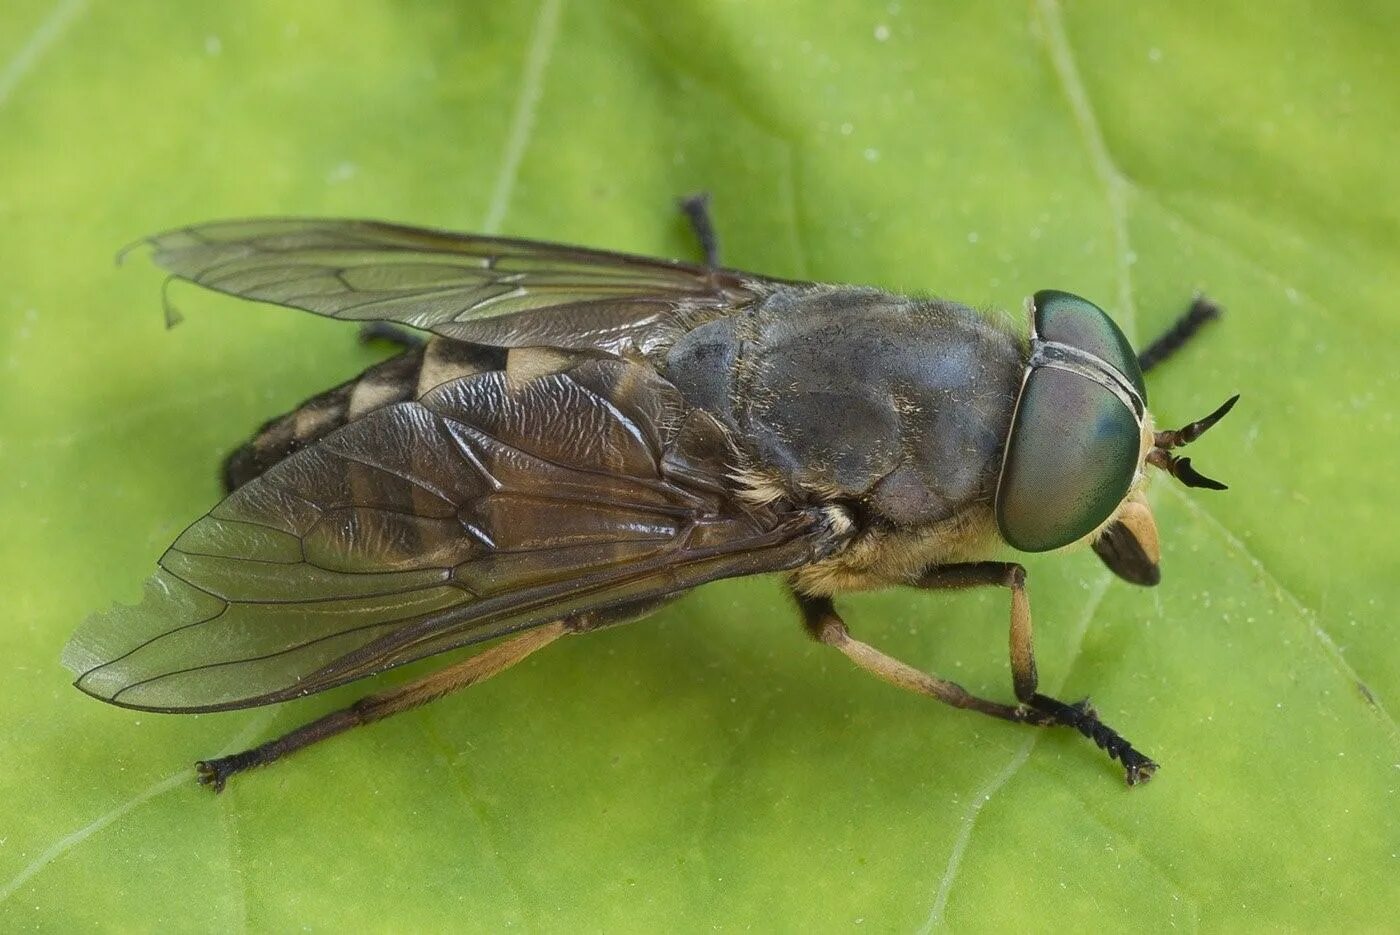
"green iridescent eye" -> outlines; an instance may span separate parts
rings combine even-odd
[[[1033,296],[1036,330],[1041,339],[1065,344],[1093,355],[1116,369],[1127,378],[1145,402],[1146,390],[1136,353],[1114,321],[1100,308],[1079,296],[1056,290],[1042,290]]]
[[[1141,438],[1140,419],[1123,392],[1109,389],[1105,382],[1131,385],[1145,402],[1142,377],[1135,353],[1113,321],[1092,303],[1067,293],[1047,291],[1035,295],[1035,340],[1065,345],[1082,355],[1067,369],[1035,356],[1021,391],[1008,441],[994,506],[1002,538],[1020,551],[1037,552],[1058,548],[1082,538],[1106,520],[1126,496],[1138,466]]]

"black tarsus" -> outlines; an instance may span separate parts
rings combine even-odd
[[[1174,355],[1207,324],[1220,318],[1223,313],[1221,307],[1203,295],[1197,294],[1189,308],[1162,334],[1139,353],[1138,358],[1140,369],[1146,373]]]
[[[215,792],[222,792],[229,778],[234,775],[256,767],[268,764],[300,748],[366,723],[370,720],[361,711],[363,699],[347,708],[335,711],[266,743],[234,754],[209,760],[202,760],[195,763],[198,783],[212,787]]]
[[[1100,720],[1096,712],[1086,699],[1071,706],[1048,696],[1036,693],[1028,703],[1031,707],[1048,715],[1055,724],[1072,727],[1105,751],[1125,767],[1127,785],[1134,786],[1149,779],[1159,767],[1157,763],[1138,751],[1124,738]]]
[[[221,793],[232,775],[258,764],[254,761],[253,750],[225,757],[196,763],[197,780],[200,784],[211,786],[214,792]]]
[[[720,249],[718,239],[709,208],[710,196],[708,192],[702,191],[679,199],[678,205],[686,216],[703,251],[706,265],[712,269],[720,267]]]

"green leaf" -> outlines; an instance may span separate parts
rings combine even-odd
[[[1400,917],[1400,653],[1396,653],[1397,378],[1400,106],[1394,5],[1036,3],[1024,5],[579,2],[462,5],[391,2],[188,4],[10,0],[0,12],[0,562],[7,588],[0,774],[0,929],[145,930],[789,930],[1382,929]],[[1199,287],[1228,307],[1228,318],[1150,379],[1153,408],[1170,425],[1200,417],[1234,391],[1243,401],[1191,454],[1232,489],[1216,494],[1159,483],[1152,494],[1164,540],[1164,582],[1153,592],[1115,582],[1089,552],[1028,560],[1043,687],[1072,701],[1091,692],[1104,716],[1164,765],[1151,785],[1127,791],[1115,766],[1080,738],[989,721],[895,692],[805,638],[773,581],[717,583],[644,623],[563,642],[499,679],[236,780],[219,799],[193,784],[192,760],[271,736],[355,698],[364,684],[276,709],[193,717],[143,715],[95,703],[70,687],[57,655],[85,615],[136,597],[162,548],[217,499],[217,460],[262,421],[368,365],[377,355],[334,321],[173,288],[184,324],[163,330],[158,277],[141,258],[114,270],[115,248],[153,230],[210,217],[285,214],[374,216],[670,255],[695,254],[672,199],[700,188],[712,190],[727,262],[779,275],[871,283],[1015,310],[1037,288],[1065,288],[1110,307],[1135,341],[1161,330]],[[992,697],[1008,698],[1005,595],[884,593],[841,602],[853,629],[894,654]]]

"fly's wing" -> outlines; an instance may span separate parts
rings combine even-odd
[[[532,241],[469,235],[360,220],[264,219],[215,222],[173,230],[148,238],[156,263],[177,277],[232,295],[299,308],[339,319],[393,321],[455,339],[501,347],[540,346],[601,350],[616,355],[650,350],[669,323],[695,320],[757,299],[780,280],[666,260]]]
[[[282,462],[241,488],[184,532],[163,557],[140,605],[116,607],[85,622],[63,654],[79,688],[107,702],[154,711],[205,711],[264,705],[315,692],[424,656],[578,614],[651,600],[713,579],[789,568],[812,560],[834,545],[834,535],[810,512],[744,508],[724,492],[734,453],[726,434],[707,413],[685,409],[677,391],[646,365],[600,360],[518,385],[498,371],[446,383],[420,400],[380,409]]]

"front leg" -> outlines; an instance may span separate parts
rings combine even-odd
[[[720,266],[720,248],[715,226],[709,210],[710,194],[702,191],[680,199],[677,203],[687,218],[704,255],[706,266],[713,270]]]
[[[1015,696],[1022,704],[1042,715],[1038,723],[1073,727],[1124,765],[1128,785],[1135,785],[1150,779],[1159,765],[1138,751],[1124,738],[1101,721],[1087,701],[1071,705],[1037,692],[1038,677],[1034,655],[1032,620],[1025,586],[1026,570],[1018,563],[978,562],[937,566],[924,570],[914,585],[926,589],[954,589],[982,586],[1002,586],[1012,591],[1010,619],[1010,658]]]
[[[854,663],[877,677],[897,687],[941,701],[954,707],[967,709],[1014,722],[1050,723],[1044,716],[1025,706],[1012,706],[974,696],[957,683],[923,672],[851,636],[843,620],[836,611],[830,598],[805,595],[793,589],[792,593],[802,614],[807,631],[814,639],[843,653]]]

